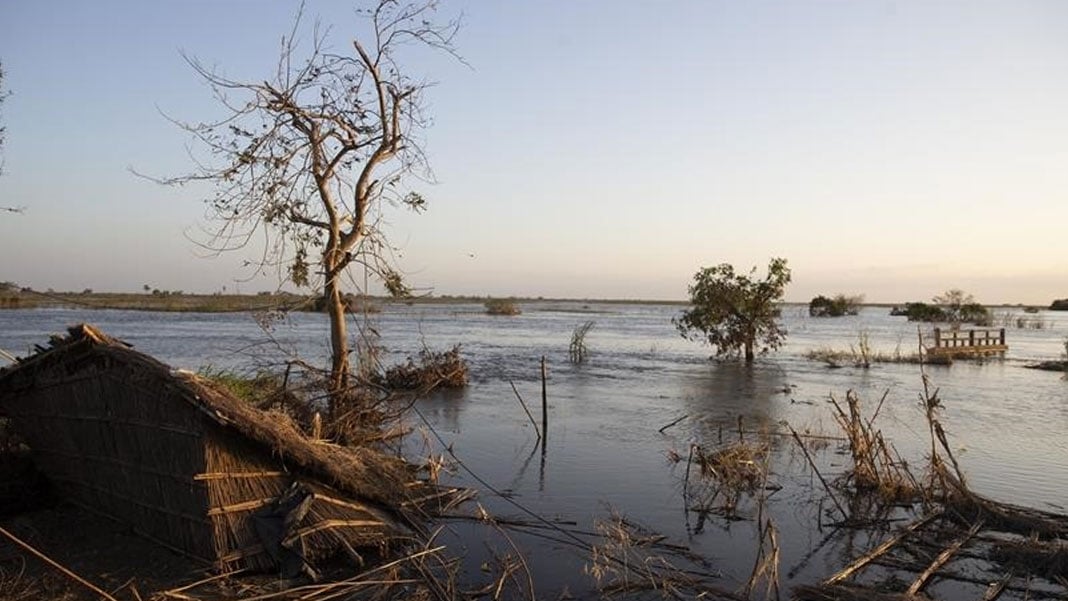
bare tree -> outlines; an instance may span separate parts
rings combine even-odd
[[[367,39],[353,41],[350,51],[335,53],[327,47],[328,31],[315,26],[310,48],[302,59],[296,38],[302,17],[298,13],[292,33],[283,39],[277,69],[269,81],[236,81],[186,55],[186,59],[204,80],[227,111],[222,119],[209,123],[178,122],[210,155],[190,174],[160,181],[174,185],[204,180],[214,184],[214,195],[206,200],[215,225],[207,245],[217,252],[241,248],[259,231],[269,238],[262,265],[276,265],[293,284],[322,290],[329,316],[332,356],[329,381],[334,410],[350,384],[350,363],[342,280],[349,266],[359,264],[378,276],[389,293],[402,296],[410,292],[394,267],[381,225],[382,208],[399,205],[421,212],[426,200],[410,188],[410,183],[431,177],[420,143],[420,133],[427,125],[423,95],[429,83],[406,76],[399,63],[398,52],[419,46],[453,54],[458,21],[435,22],[436,1],[379,0],[374,9],[358,11],[370,23]]]
[[[1,107],[8,94],[3,85],[4,79],[4,74],[2,62],[0,62],[0,107]],[[6,129],[1,120],[0,123],[0,175],[3,171],[3,162],[2,153]]]
[[[0,119],[0,175],[3,175],[4,166],[3,147],[5,139],[6,128]],[[11,93],[4,89],[3,83],[4,79],[4,74],[2,62],[0,62],[0,107],[4,101]],[[25,211],[25,207],[20,207],[0,206],[0,212],[21,213]]]

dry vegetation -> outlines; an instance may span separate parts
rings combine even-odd
[[[840,488],[850,497],[852,513],[842,523],[875,532],[879,525],[889,526],[891,515],[900,517],[905,510],[915,518],[854,559],[837,573],[816,584],[794,587],[793,594],[798,601],[866,600],[907,601],[940,597],[925,593],[936,580],[975,590],[967,596],[990,601],[1010,592],[1023,599],[1065,598],[1068,588],[1064,567],[1068,546],[1068,516],[994,501],[970,491],[941,421],[942,401],[924,373],[921,404],[930,438],[929,460],[920,479],[915,476],[874,424],[885,396],[870,417],[863,417],[858,396],[848,391],[844,408],[832,398],[836,421],[848,439],[851,467],[840,481]],[[867,503],[851,502],[858,498],[868,499]]]
[[[388,368],[382,378],[382,383],[392,390],[417,391],[427,392],[439,387],[450,388],[462,388],[468,384],[468,367],[460,352],[460,344],[446,351],[435,351],[425,348],[419,352],[418,360],[408,357],[405,363]]]

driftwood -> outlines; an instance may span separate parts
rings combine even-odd
[[[913,522],[885,541],[864,555],[856,559],[836,574],[824,581],[824,585],[833,585],[841,582],[890,550],[912,533],[928,524],[936,518],[941,516],[940,512],[927,515]]]

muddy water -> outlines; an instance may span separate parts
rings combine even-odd
[[[870,407],[887,393],[878,423],[903,456],[920,462],[928,439],[917,399],[923,385],[916,365],[877,364],[870,369],[831,369],[802,355],[821,346],[845,350],[865,333],[875,351],[910,353],[916,348],[917,327],[881,308],[865,308],[858,317],[811,319],[801,307],[788,307],[782,316],[789,333],[785,347],[750,367],[708,361],[709,350],[680,338],[670,323],[679,306],[529,302],[519,317],[485,316],[480,305],[390,306],[370,319],[390,364],[426,346],[440,350],[460,342],[473,370],[469,389],[420,402],[411,424],[426,431],[411,442],[412,454],[441,453],[435,434],[452,447],[465,466],[453,477],[460,483],[474,483],[472,473],[506,495],[506,499],[484,492],[480,501],[494,514],[522,517],[525,509],[547,518],[573,522],[582,530],[615,510],[694,548],[724,574],[723,587],[734,589],[752,568],[754,524],[711,519],[696,533],[696,518],[682,510],[683,466],[666,459],[671,450],[684,456],[691,443],[709,444],[735,436],[739,415],[747,431],[788,423],[800,430],[834,432],[827,397],[855,389]],[[973,488],[999,500],[1061,510],[1068,502],[1068,383],[1059,374],[1023,369],[1027,361],[1059,358],[1068,332],[1068,313],[1038,313],[1047,327],[1040,330],[1008,329],[1009,352],[1005,360],[927,368],[945,406],[945,425]],[[87,321],[176,367],[251,367],[270,364],[288,351],[314,360],[326,357],[326,326],[320,315],[297,314],[275,324],[271,343],[250,316],[63,310],[0,311],[0,348],[20,354],[70,324]],[[812,581],[838,568],[866,539],[840,540],[822,547],[819,526],[829,508],[816,500],[824,495],[792,445],[777,444],[772,479],[785,488],[771,497],[770,509],[781,535],[783,583]],[[587,559],[562,542],[520,535],[543,597],[555,597],[565,590],[579,597],[589,593],[590,581],[581,571]],[[482,563],[507,552],[507,545],[470,525],[455,522],[446,535],[467,548],[467,566],[476,581]],[[510,387],[511,381],[537,416],[540,403],[539,359],[545,355],[548,364],[549,430],[545,456],[537,449],[535,432]],[[596,322],[588,336],[589,360],[579,367],[567,363],[567,348],[572,329],[587,320]],[[828,476],[843,469],[845,459],[832,444],[817,457]],[[658,429],[685,415],[683,421],[661,433]]]

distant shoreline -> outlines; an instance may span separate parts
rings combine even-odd
[[[276,310],[311,311],[314,297],[285,292],[249,294],[201,294],[178,292],[128,293],[110,292],[44,292],[23,289],[18,291],[0,292],[0,309],[51,308],[74,308],[176,312],[206,312],[210,313]],[[685,300],[576,298],[461,296],[444,295],[440,296],[419,296],[403,299],[381,296],[356,297],[360,301],[374,306],[426,304],[481,304],[492,298],[500,298],[519,303],[553,303],[625,305],[656,305],[687,306],[690,302]],[[866,307],[891,308],[905,303],[862,303]],[[995,308],[1021,308],[1032,306],[1020,303],[986,305]],[[785,302],[781,305],[792,307],[808,307],[807,302]]]

